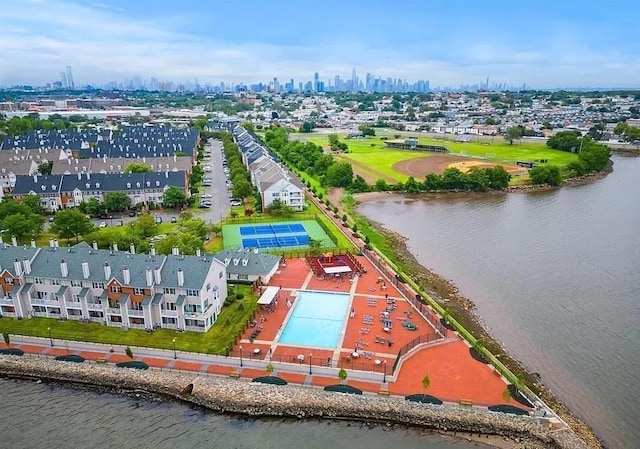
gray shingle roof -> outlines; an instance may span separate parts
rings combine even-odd
[[[23,262],[24,258],[32,260],[38,249],[28,246],[14,246],[3,244],[0,247],[0,273],[7,269],[12,276],[16,276],[14,265],[14,261],[17,259],[21,265],[21,270],[24,270]]]
[[[263,276],[271,272],[274,267],[278,265],[280,261],[280,257],[272,254],[262,253],[256,253],[251,250],[224,250],[214,254],[214,256],[227,265],[227,273],[243,275],[250,275]],[[246,265],[242,262],[246,260]],[[236,266],[235,261],[238,261]]]

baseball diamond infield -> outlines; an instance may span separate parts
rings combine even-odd
[[[463,172],[466,172],[473,167],[486,168],[497,166],[502,166],[512,175],[517,175],[526,174],[528,170],[515,164],[494,162],[475,159],[465,157],[444,155],[435,155],[426,157],[401,161],[393,165],[393,170],[417,178],[423,178],[426,174],[433,173],[439,174],[443,173],[446,168],[453,167],[457,168]]]

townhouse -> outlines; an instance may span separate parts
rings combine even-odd
[[[235,140],[242,155],[242,159],[250,174],[251,181],[261,195],[263,207],[267,208],[276,198],[297,212],[303,210],[305,202],[304,186],[298,178],[283,167],[269,151],[260,144],[241,126],[235,126],[232,131]]]
[[[18,176],[12,194],[17,200],[21,200],[27,195],[39,195],[44,210],[51,213],[64,208],[76,207],[94,197],[103,202],[109,192],[125,192],[130,198],[134,207],[140,204],[146,207],[151,203],[162,206],[164,199],[164,193],[171,185],[180,188],[189,196],[188,185],[188,174],[183,171],[165,171],[163,172],[119,174],[115,173],[98,174],[82,173],[63,175],[39,176]]]
[[[149,158],[145,157],[131,158],[110,158],[106,157],[100,158],[83,159],[71,158],[53,164],[52,174],[63,174],[92,173],[96,174],[101,173],[124,173],[128,166],[132,164],[142,164],[147,166],[150,170],[156,172],[173,171],[183,171],[190,175],[193,167],[193,162],[191,157],[174,155],[170,157],[165,157]]]
[[[227,279],[230,281],[249,283],[257,282],[261,284],[268,284],[273,275],[277,272],[280,266],[281,258],[282,257],[266,253],[261,253],[256,249],[239,249],[235,250],[222,250],[213,256],[224,263],[226,267]]]
[[[0,315],[18,318],[43,317],[98,322],[111,326],[151,330],[159,328],[206,332],[216,320],[227,296],[226,271],[225,264],[211,255],[181,256],[175,247],[172,255],[135,254],[135,247],[128,251],[100,250],[83,242],[69,248],[60,248],[53,240],[48,248],[40,248],[0,245],[0,273],[2,284],[0,303]]]

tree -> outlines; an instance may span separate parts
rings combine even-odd
[[[125,354],[131,359],[133,359],[133,353],[129,346],[127,346],[125,350]]]
[[[422,386],[425,393],[422,393],[426,395],[426,390],[429,388],[430,384],[430,379],[428,374],[425,374],[421,381]]]
[[[10,344],[10,334],[6,332],[3,332],[3,337],[5,344],[6,344],[8,348]]]
[[[163,198],[163,203],[164,207],[177,209],[183,206],[187,203],[187,198],[185,192],[181,188],[174,186],[170,186],[164,191]]]
[[[349,187],[353,180],[353,170],[351,164],[347,162],[338,162],[334,163],[327,168],[326,175],[326,181],[327,185],[337,187]]]
[[[61,238],[69,239],[73,237],[78,241],[78,236],[91,233],[94,229],[92,222],[80,211],[76,209],[64,209],[56,213],[54,220],[51,226],[51,231],[57,234]]]
[[[152,173],[152,171],[150,167],[144,163],[135,162],[130,164],[125,168],[124,172],[125,174],[134,173]]]
[[[273,370],[274,372],[274,367],[272,363],[268,363],[266,367],[266,370],[269,376],[272,376]]]
[[[374,189],[376,191],[380,192],[384,192],[389,190],[389,186],[387,182],[383,179],[378,179],[375,184]]]
[[[106,211],[106,207],[104,203],[99,200],[95,197],[91,197],[89,200],[80,205],[80,209],[92,216],[98,216],[102,214]]]
[[[497,190],[505,189],[509,184],[512,177],[506,170],[503,166],[495,166],[484,169],[488,179],[488,184],[489,188]]]
[[[234,197],[243,199],[248,197],[253,194],[253,188],[251,184],[247,180],[243,178],[235,182],[232,190]]]
[[[27,210],[26,213],[19,213],[8,215],[2,219],[1,224],[2,229],[6,230],[7,234],[14,236],[18,239],[30,234],[34,236],[42,231],[43,225],[45,220],[43,216],[34,214],[33,212]]]
[[[345,383],[348,376],[348,375],[347,371],[343,368],[341,368],[338,372],[337,376],[340,381],[341,385]]]
[[[33,194],[29,194],[23,198],[22,203],[25,206],[33,213],[39,215],[44,215],[44,209],[42,206],[39,196]]]
[[[322,249],[322,240],[318,239],[309,238],[308,247],[309,245],[310,252],[314,255],[316,255],[320,253]]]
[[[180,254],[195,254],[197,249],[202,249],[203,242],[201,238],[188,232],[181,232],[179,233],[171,234],[164,238],[156,242],[155,247],[157,254],[171,254],[173,246],[178,247]]]
[[[314,125],[313,123],[309,122],[305,122],[300,126],[299,131],[302,133],[309,133],[313,131]]]
[[[157,225],[153,216],[149,214],[144,214],[139,217],[134,221],[129,224],[130,228],[132,229],[133,233],[141,238],[146,238],[154,236],[157,234]]]
[[[210,228],[205,221],[199,218],[191,218],[193,219],[180,220],[180,232],[186,232],[190,234],[195,235],[204,240],[209,232],[210,232]]]
[[[370,136],[372,137],[376,135],[376,132],[374,128],[370,126],[364,125],[359,125],[358,129],[363,135],[364,136]]]
[[[533,184],[546,184],[554,186],[560,185],[562,181],[562,174],[558,166],[552,165],[540,165],[532,168],[529,172],[529,176]]]
[[[39,164],[38,163],[37,169],[39,174],[48,176],[51,175],[53,166],[53,162],[43,162]]]
[[[520,139],[523,135],[523,128],[520,126],[516,126],[508,128],[507,132],[504,137],[512,146],[514,140]]]
[[[106,209],[110,212],[121,212],[131,207],[131,198],[124,192],[111,192],[106,194],[104,204]]]
[[[557,133],[553,136],[547,140],[547,146],[551,148],[569,152],[577,152],[581,145],[581,136],[580,132],[576,131],[563,131]]]

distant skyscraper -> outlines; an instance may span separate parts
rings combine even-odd
[[[68,84],[67,77],[65,72],[60,72],[60,78],[61,84],[63,89],[68,89]]]
[[[68,88],[72,90],[75,89],[71,66],[67,65],[69,66],[66,66],[66,75]]]
[[[355,66],[352,71],[351,88],[352,91],[357,91],[358,89],[358,85],[356,69]]]
[[[317,72],[314,73],[314,78],[313,89],[316,93],[317,92],[319,91],[318,86],[319,88],[319,73]]]

